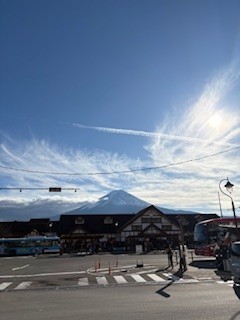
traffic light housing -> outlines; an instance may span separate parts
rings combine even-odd
[[[50,187],[49,190],[49,192],[61,192],[61,187]]]

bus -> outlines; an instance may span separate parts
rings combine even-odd
[[[33,255],[43,253],[61,253],[60,246],[60,238],[56,236],[49,237],[47,236],[28,236],[30,237],[18,238],[0,238],[0,256],[6,256],[29,255]]]
[[[228,218],[217,218],[206,220],[199,222],[195,225],[194,231],[194,235],[195,253],[197,255],[211,256],[215,256],[215,251],[217,247],[223,245],[227,245],[232,242],[236,241],[238,237],[237,236],[238,229],[236,229],[236,221],[238,226],[240,222],[240,218],[234,218],[230,217]]]

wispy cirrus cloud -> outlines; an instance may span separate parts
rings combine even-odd
[[[81,189],[75,194],[68,192],[68,196],[73,199],[79,197],[79,193],[84,201],[96,199],[96,193],[99,194],[99,188],[109,190],[118,188],[117,182],[117,178],[111,178],[105,175],[98,174],[101,172],[110,172],[116,170],[116,166],[120,170],[125,170],[129,168],[130,162],[125,156],[118,155],[106,152],[90,152],[68,149],[63,150],[45,141],[40,141],[35,139],[18,145],[18,146],[9,144],[3,146],[0,150],[0,165],[2,181],[8,180],[4,187],[47,187],[52,186],[75,187]],[[14,191],[16,197],[29,196],[33,196],[24,192],[20,195]],[[44,192],[39,192],[39,197],[44,196]],[[51,195],[52,199],[54,196],[57,200],[58,195]]]
[[[163,140],[160,135],[153,140],[149,148],[154,158],[158,158],[160,153],[164,150],[170,150],[169,153],[175,157],[177,156],[175,150],[181,158],[184,154],[185,156],[205,154],[209,151],[209,145],[211,145],[211,152],[219,152],[224,145],[233,146],[239,144],[239,129],[240,125],[239,108],[236,112],[230,109],[229,106],[224,106],[223,100],[236,84],[236,83],[239,78],[239,71],[231,66],[230,68],[215,76],[211,81],[207,82],[202,92],[195,102],[191,103],[188,107],[183,108],[184,111],[175,126],[171,123],[170,123],[162,129],[160,124],[158,131],[162,134],[166,133],[163,130],[169,127],[174,128],[173,135],[177,133],[183,136],[191,137],[193,139],[186,144],[184,140],[177,144],[173,145],[171,141]]]

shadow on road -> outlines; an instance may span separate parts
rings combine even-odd
[[[166,292],[165,293],[165,289],[166,289],[172,285],[176,280],[174,280],[174,277],[182,278],[184,273],[184,271],[183,270],[179,270],[173,274],[173,279],[171,279],[169,283],[157,291],[155,292],[160,295],[161,295],[166,298],[169,298],[170,296],[171,295]],[[166,269],[168,269],[167,267]]]
[[[227,281],[232,280],[231,272],[224,271],[218,270],[216,270],[215,273],[217,275],[222,279],[220,280]]]
[[[238,312],[232,316],[229,320],[236,320],[240,319],[240,312]]]
[[[240,300],[240,286],[238,285],[234,285],[233,288],[236,295]]]
[[[217,266],[216,261],[214,260],[197,260],[192,262],[188,265],[201,269],[216,269],[215,272],[214,270],[215,274],[221,278],[221,280],[226,281],[232,280],[231,273],[231,272],[220,270],[217,269]]]
[[[215,259],[213,260],[197,260],[193,261],[188,265],[199,268],[200,269],[216,269],[216,263]]]

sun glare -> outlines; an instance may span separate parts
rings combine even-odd
[[[223,121],[222,117],[218,114],[215,114],[209,118],[208,122],[211,127],[216,128],[220,127],[223,122]]]

